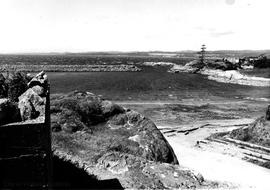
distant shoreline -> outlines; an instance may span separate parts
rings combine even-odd
[[[204,68],[197,72],[199,74],[206,75],[209,80],[213,80],[218,82],[235,84],[252,86],[265,87],[269,87],[270,85],[270,78],[258,77],[254,76],[250,76],[242,74],[237,70],[229,70],[225,71],[217,69],[214,69]],[[173,67],[167,72],[177,73],[182,72],[193,73],[198,69],[194,67],[189,65],[178,65],[174,64]]]
[[[9,71],[16,70],[14,71],[33,72],[40,72],[41,70],[45,72],[137,72],[141,71],[141,69],[134,65],[121,64],[119,65],[1,65],[0,67],[0,71]]]
[[[270,86],[270,78],[257,77],[253,76],[249,76],[241,74],[239,71],[235,70],[226,71],[210,69],[204,69],[199,72],[199,73],[205,75],[207,75],[209,80],[214,80],[218,82],[245,85],[253,86],[268,87]]]

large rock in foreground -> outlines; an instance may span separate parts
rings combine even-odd
[[[45,98],[40,97],[32,88],[30,88],[19,97],[19,101],[18,106],[20,110],[21,116],[23,121],[28,120],[34,119],[40,116],[45,116]]]
[[[117,178],[124,188],[149,188],[151,189],[156,188],[160,189],[169,188],[195,188],[200,186],[204,183],[202,176],[193,174],[191,171],[181,169],[177,159],[171,147],[152,121],[137,112],[129,110],[108,101],[104,101],[100,98],[88,92],[75,92],[65,95],[56,95],[51,98],[51,116],[53,132],[52,136],[53,138],[52,144],[55,155],[61,159],[72,163],[85,170],[91,175],[95,175],[99,179],[108,179]]]
[[[171,147],[152,121],[146,118],[140,114],[134,111],[125,110],[124,108],[109,101],[104,101],[98,97],[90,93],[79,92],[75,92],[68,95],[56,97],[52,98],[51,105],[52,116],[51,118],[53,131],[62,131],[71,135],[72,136],[74,132],[81,131],[89,132],[89,137],[96,137],[95,142],[100,145],[100,149],[104,148],[107,151],[118,151],[132,154],[149,160],[169,163],[178,164],[177,159]]]

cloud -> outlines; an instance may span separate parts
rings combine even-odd
[[[211,37],[218,37],[230,35],[234,34],[234,32],[232,31],[226,31],[224,32],[212,32],[210,33]]]

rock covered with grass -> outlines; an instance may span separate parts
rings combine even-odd
[[[66,95],[54,96],[51,100],[51,113],[52,131],[61,131],[72,134],[78,131],[84,131],[90,134],[88,136],[98,136],[107,134],[107,142],[104,142],[104,138],[96,139],[97,143],[98,143],[109,151],[120,151],[133,154],[150,160],[163,162],[177,164],[178,162],[170,146],[152,121],[146,118],[137,112],[124,109],[124,108],[109,101],[103,100],[99,97],[87,92],[80,92],[76,91]]]
[[[178,164],[178,161],[171,147],[152,121],[137,112],[122,107],[88,92],[82,92],[77,91],[63,95],[53,95],[51,98],[51,108],[52,136],[53,153],[61,159],[68,161],[85,170],[91,175],[95,175],[100,179],[106,179],[117,178],[124,188],[151,188],[149,189],[157,188],[161,189],[168,188],[195,188],[201,186],[204,182],[203,178],[199,175],[195,175],[190,171],[182,170]]]
[[[269,104],[266,111],[266,115],[259,118],[255,120],[255,121],[252,125],[233,130],[230,134],[230,137],[235,139],[239,140],[256,144],[268,147],[270,147],[270,127],[269,110],[269,106],[270,108]]]

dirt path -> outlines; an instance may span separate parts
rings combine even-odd
[[[175,133],[174,135],[166,133],[165,136],[168,141],[171,145],[175,152],[181,165],[189,168],[201,173],[206,179],[228,183],[231,188],[242,189],[249,189],[270,190],[270,184],[268,180],[270,179],[270,170],[245,161],[240,158],[235,153],[230,154],[226,153],[226,147],[215,144],[214,146],[204,146],[202,143],[202,147],[196,146],[196,142],[204,139],[212,133],[219,131],[231,130],[233,127],[220,128],[218,129],[214,127],[205,127],[194,131],[186,135],[182,133]],[[219,125],[230,124],[234,123],[237,125],[240,123],[246,123],[250,122],[250,119],[243,119],[239,120],[231,121],[226,121],[219,123]],[[160,129],[165,128],[165,126],[159,126]]]

